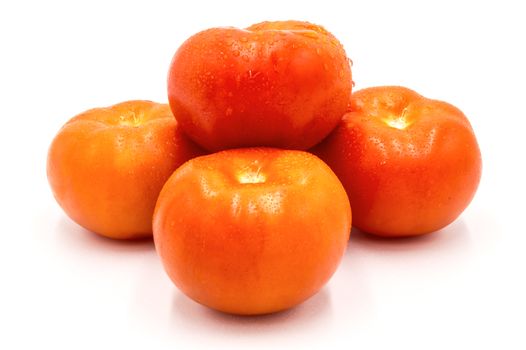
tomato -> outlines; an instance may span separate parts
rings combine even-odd
[[[471,201],[477,189],[481,173],[481,156],[477,141],[469,121],[459,109],[445,102],[428,99],[407,88],[392,86],[365,89],[354,93],[351,102],[351,108],[334,132],[312,151],[328,163],[342,182],[348,194],[353,211],[354,225],[364,231],[382,236],[409,236],[432,232],[444,227],[456,219]]]
[[[306,152],[261,148],[250,148],[225,151],[191,160],[176,170],[162,189],[155,209],[153,225],[155,244],[168,275],[181,290],[197,302],[221,311],[238,314],[260,314],[273,312],[292,307],[316,293],[327,281],[335,270],[346,248],[351,225],[351,211],[345,190],[329,167],[316,157]]]
[[[47,168],[48,179],[56,199],[70,218],[87,229],[104,236],[121,239],[147,237],[152,235],[152,216],[158,194],[165,182],[176,168],[184,162],[204,152],[181,132],[167,104],[162,104],[146,101],[129,101],[106,108],[100,108],[89,110],[69,120],[58,133],[52,143],[48,153]]]
[[[337,124],[346,110],[351,93],[352,77],[348,58],[342,46],[336,38],[321,26],[299,21],[261,22],[245,29],[226,27],[209,29],[196,34],[183,43],[175,54],[171,63],[168,80],[168,93],[170,106],[182,128],[195,142],[211,151],[250,146],[268,146],[291,149],[307,149],[322,140]]]

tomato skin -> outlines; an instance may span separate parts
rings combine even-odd
[[[320,144],[311,151],[324,160],[339,177],[347,191],[353,210],[353,224],[359,229],[376,235],[389,237],[419,235],[439,230],[454,221],[468,205],[474,196],[480,180],[482,163],[477,141],[469,121],[459,109],[445,102],[425,98],[413,91],[402,87],[389,86],[364,89],[354,93],[351,102],[351,111],[345,115],[338,127]]]
[[[321,27],[305,22],[289,21],[259,23],[246,29],[228,28],[213,28],[196,34],[183,43],[175,54],[171,63],[168,80],[168,93],[170,105],[181,126],[194,141],[210,151],[253,146],[267,146],[291,149],[307,149],[322,140],[337,124],[347,108],[352,86],[352,75],[348,59],[342,46],[334,36]]]
[[[80,114],[68,121],[57,134],[49,149],[47,163],[47,175],[53,193],[58,203],[70,218],[88,230],[110,238],[123,239],[132,239],[152,236],[151,224],[153,211],[157,197],[164,183],[176,168],[185,161],[194,157],[205,153],[182,133],[172,115],[168,105],[145,101],[129,101],[106,108],[96,108]]]
[[[174,283],[188,296],[200,303],[220,311],[237,314],[261,314],[279,311],[294,306],[317,292],[327,281],[338,266],[346,247],[351,225],[351,211],[345,191],[332,171],[318,158],[306,152],[281,150],[265,148],[231,150],[196,158],[184,164],[170,177],[160,194],[154,215],[154,241],[166,271]]]

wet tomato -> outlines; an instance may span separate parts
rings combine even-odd
[[[328,163],[345,186],[353,209],[353,224],[363,231],[383,236],[402,236],[417,235],[435,231],[454,221],[468,205],[476,192],[481,174],[481,155],[474,132],[467,118],[459,109],[445,102],[428,99],[407,88],[390,86],[369,88],[354,93],[351,102],[351,108],[334,132],[312,151]]]
[[[145,101],[129,101],[106,108],[98,108],[87,111],[69,120],[56,135],[48,152],[47,169],[48,179],[56,199],[65,212],[76,222],[87,229],[104,236],[121,239],[147,237],[152,235],[152,216],[157,197],[164,183],[178,166],[193,157],[204,154],[204,152],[180,131],[168,105]]]
[[[346,248],[351,224],[351,211],[345,190],[330,168],[318,158],[307,152],[282,150],[267,148],[249,148],[224,151],[190,160],[175,171],[161,191],[156,207],[153,224],[155,244],[168,275],[185,294],[200,303],[221,311],[239,314],[260,314],[273,312],[292,307],[316,293],[328,280],[335,270]]]
[[[350,96],[352,80],[350,64],[342,45],[335,37],[321,26],[299,21],[261,22],[245,29],[226,27],[209,29],[196,34],[183,43],[175,54],[171,63],[168,80],[168,93],[170,105],[181,126],[194,141],[211,151],[233,148],[255,146],[268,146],[291,149],[307,149],[322,140],[337,124],[346,110]]]

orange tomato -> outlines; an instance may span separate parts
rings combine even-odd
[[[238,314],[260,314],[274,312],[294,306],[317,292],[333,274],[346,248],[351,222],[351,211],[345,191],[335,175],[322,161],[307,152],[260,148],[231,150],[196,158],[189,161],[176,170],[162,189],[155,210],[153,223],[155,244],[168,275],[184,293],[199,303],[221,311]]]
[[[164,183],[176,168],[188,159],[203,154],[201,149],[181,133],[168,105],[145,101],[129,101],[106,108],[93,109],[76,116],[66,123],[54,139],[49,150],[47,164],[47,174],[55,198],[70,218],[87,229],[104,236],[122,239],[152,236],[152,216],[157,197]]]
[[[469,121],[459,109],[447,103],[426,98],[407,88],[390,86],[365,89],[354,93],[351,102],[351,108],[334,132],[312,151],[328,163],[342,182],[348,194],[353,211],[354,225],[364,231],[383,236],[405,236],[422,234],[438,230],[455,220],[471,201],[477,189],[481,173],[481,156],[475,136]]]
[[[349,62],[343,47],[335,37],[321,26],[299,21],[260,22],[245,29],[226,27],[209,29],[196,34],[183,43],[173,57],[168,77],[168,93],[170,105],[180,125],[195,142],[212,151],[234,148],[256,146],[268,146],[291,149],[307,149],[322,140],[337,124],[346,110],[351,92],[352,77]]]

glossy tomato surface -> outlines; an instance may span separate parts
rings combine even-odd
[[[170,105],[181,126],[194,141],[211,151],[250,146],[268,146],[292,149],[307,149],[322,140],[337,124],[347,108],[351,92],[352,78],[350,64],[342,45],[335,37],[321,26],[299,21],[262,22],[245,29],[226,27],[209,29],[196,34],[183,43],[175,54],[171,63],[168,80],[168,93]]]
[[[481,173],[481,155],[474,132],[467,118],[459,109],[445,102],[428,99],[407,88],[392,86],[370,88],[354,92],[350,109],[334,132],[312,151],[328,163],[345,186],[353,209],[353,224],[361,230],[383,236],[408,236],[433,232],[447,225],[456,219],[472,200],[478,186]]]
[[[98,108],[87,111],[69,120],[58,133],[52,143],[48,153],[47,168],[48,179],[56,199],[69,217],[87,229],[104,236],[121,239],[147,237],[152,235],[152,216],[157,197],[165,182],[176,168],[191,158],[205,153],[181,132],[167,104],[160,104],[148,101],[129,101],[106,108]]]
[[[351,226],[351,211],[345,191],[338,179],[325,163],[307,152],[260,148],[230,150],[196,158],[184,164],[170,177],[159,197],[154,216],[154,238],[157,250],[168,274],[175,284],[188,296],[200,303],[221,311],[238,314],[260,314],[278,311],[294,306],[316,293],[328,280],[338,265],[346,248]]]

